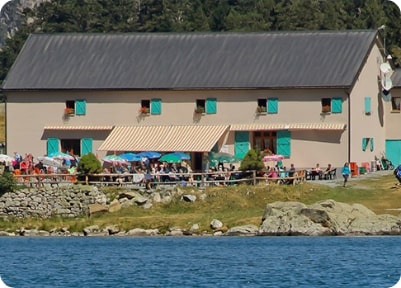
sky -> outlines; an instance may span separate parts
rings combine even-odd
[[[10,1],[11,0],[0,0],[0,11],[6,3]]]
[[[398,7],[401,11],[401,0],[388,0],[394,2]]]

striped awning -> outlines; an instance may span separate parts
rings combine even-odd
[[[86,126],[46,126],[45,125],[44,130],[112,130],[114,126],[110,125],[98,126],[92,126],[88,125]]]
[[[262,123],[254,124],[234,124],[230,125],[230,131],[249,131],[272,130],[292,130],[290,131],[299,130],[345,130],[347,124],[341,123],[284,123],[266,123],[260,124]]]
[[[113,129],[110,134],[98,149],[100,151],[158,151],[162,152],[173,151],[198,152],[207,152],[211,150],[216,143],[228,129],[229,125],[216,125],[210,126],[200,125],[180,126],[118,126]]]

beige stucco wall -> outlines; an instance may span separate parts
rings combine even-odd
[[[9,154],[15,151],[22,153],[29,152],[37,156],[46,154],[46,139],[50,137],[59,137],[63,133],[63,138],[75,138],[90,137],[94,138],[93,148],[95,152],[108,134],[104,132],[91,132],[46,132],[42,129],[46,126],[115,125],[201,125],[267,123],[319,123],[324,122],[347,123],[347,116],[346,93],[342,90],[320,90],[246,90],[212,91],[139,91],[51,92],[35,92],[13,93],[8,95],[7,112],[7,142]],[[348,135],[345,131],[328,132],[304,131],[293,131],[291,144],[292,150],[291,158],[285,161],[285,166],[294,161],[297,166],[307,167],[314,166],[316,162],[329,162],[339,166],[347,152],[346,144]],[[87,112],[85,116],[75,116],[66,121],[63,116],[66,100],[75,100],[78,99],[87,99]],[[162,114],[142,117],[138,112],[141,99],[162,98]],[[339,114],[321,114],[321,97],[340,97],[344,98],[343,113]],[[205,99],[210,97],[217,98],[217,114],[199,116],[194,113],[196,99]],[[260,115],[256,114],[257,98],[278,97],[278,114]],[[227,138],[220,141],[219,145],[227,144],[229,151],[233,153],[234,134],[230,133]],[[105,152],[97,152],[101,155]]]
[[[383,58],[377,46],[374,46],[372,52],[366,60],[366,62],[350,94],[351,117],[350,118],[350,149],[350,161],[359,163],[364,162],[369,162],[375,159],[375,156],[380,156],[385,150],[385,142],[384,113],[382,97],[380,93],[381,89],[380,84],[380,66],[383,62]],[[370,151],[369,146],[364,152],[362,149],[362,138],[374,138],[374,150]],[[365,111],[365,97],[371,97],[371,113],[366,115]]]

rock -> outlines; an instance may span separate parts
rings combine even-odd
[[[119,201],[115,199],[115,200],[112,201],[109,206],[108,211],[112,213],[115,212],[120,211],[122,207],[122,206]]]
[[[225,235],[230,236],[254,236],[258,235],[259,231],[259,227],[258,227],[255,225],[244,225],[242,226],[238,226],[228,229]]]
[[[106,231],[107,230],[109,235],[114,235],[120,232],[120,229],[118,225],[114,225],[106,227]]]
[[[223,223],[219,220],[215,219],[213,219],[210,224],[210,225],[213,230],[217,230],[222,228],[223,227]]]
[[[159,234],[159,230],[157,229],[149,229],[135,228],[130,230],[125,234],[128,236],[154,236]]]
[[[88,206],[89,210],[89,214],[90,216],[94,214],[103,213],[108,211],[108,207],[104,205],[97,203],[93,203],[95,204],[91,204]]]
[[[296,202],[275,202],[267,205],[262,218],[262,223],[259,229],[259,235],[305,235],[312,236],[335,235],[401,235],[401,218],[390,215],[377,215],[373,212],[364,206],[359,204],[350,205],[332,200],[324,200],[308,206],[302,203]]]
[[[186,194],[182,196],[182,199],[187,202],[195,202],[197,198],[195,195]]]

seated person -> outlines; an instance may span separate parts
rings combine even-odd
[[[323,171],[323,178],[326,179],[330,179],[330,173],[332,170],[333,169],[331,164],[328,164],[327,168]]]
[[[273,179],[278,177],[278,173],[275,167],[271,167],[269,172],[266,175],[267,178],[269,178]]]
[[[322,179],[322,176],[323,172],[321,168],[320,169],[320,165],[318,162],[314,168],[312,168],[311,173],[311,177],[314,181],[315,180],[317,176],[320,179]]]

